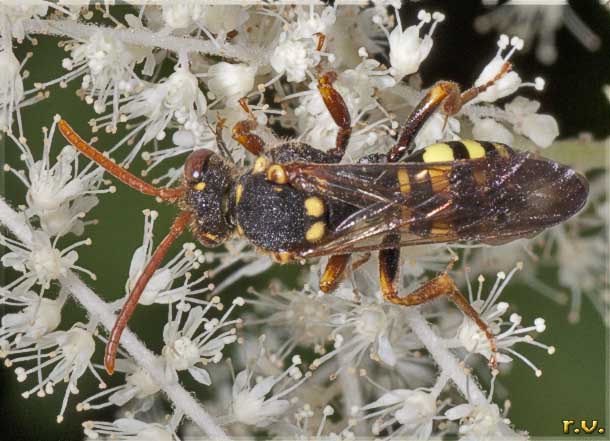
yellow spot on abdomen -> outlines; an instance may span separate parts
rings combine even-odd
[[[430,177],[431,185],[434,192],[440,192],[445,190],[449,185],[449,173],[451,169],[451,166],[432,166],[428,171]]]
[[[452,231],[450,225],[445,223],[436,222],[434,223],[433,223],[430,231],[432,236],[436,236],[440,235],[445,236],[449,235]]]
[[[494,143],[494,146],[500,157],[504,158],[508,158],[510,156],[509,152],[503,144],[498,143]]]
[[[313,224],[307,231],[305,235],[305,239],[309,242],[314,242],[318,241],[323,238],[325,233],[326,227],[325,223],[320,221]]]
[[[205,189],[206,185],[206,183],[204,182],[198,182],[194,187],[195,190],[198,191],[203,191]]]
[[[242,184],[238,184],[236,188],[236,194],[235,199],[236,197],[236,202],[238,205],[240,201],[243,193],[243,186]]]
[[[316,197],[308,197],[304,203],[307,215],[313,217],[319,217],[323,215],[325,211],[325,207],[323,202],[320,198]]]
[[[444,143],[439,143],[425,147],[423,157],[424,162],[428,163],[435,162],[446,162],[454,160],[454,156],[452,148],[448,144]]]
[[[480,158],[485,156],[485,150],[479,142],[471,140],[462,140],[462,142],[466,148],[468,152],[470,159]]]
[[[409,176],[407,170],[403,168],[401,168],[400,170],[399,168],[397,175],[399,186],[401,193],[406,194],[410,192],[411,188]]]

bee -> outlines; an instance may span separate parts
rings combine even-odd
[[[256,157],[251,167],[239,168],[234,164],[222,139],[222,121],[215,127],[219,154],[207,149],[195,150],[186,158],[181,186],[173,188],[157,188],[128,172],[86,142],[62,119],[58,125],[62,134],[74,147],[124,183],[140,192],[176,204],[180,210],[168,233],[154,252],[120,311],[106,347],[104,362],[106,370],[112,374],[121,335],[144,289],[173,242],[188,228],[200,243],[207,247],[218,246],[236,235],[246,238],[255,247],[281,263],[327,256],[328,261],[320,280],[320,290],[332,292],[342,280],[354,252],[378,251],[381,293],[388,302],[405,306],[420,305],[446,294],[486,335],[491,351],[490,366],[495,366],[497,348],[490,329],[464,297],[446,270],[406,296],[398,292],[399,267],[401,248],[419,244],[474,242],[495,245],[534,235],[575,215],[586,204],[588,184],[584,176],[569,168],[531,153],[517,151],[502,143],[464,140],[438,143],[415,151],[414,138],[431,115],[438,110],[448,116],[457,113],[464,104],[490,87],[511,69],[507,62],[495,78],[482,85],[461,92],[457,84],[445,81],[437,82],[415,108],[404,124],[394,147],[387,154],[372,154],[350,164],[341,163],[352,132],[350,115],[345,102],[333,86],[336,75],[330,71],[318,76],[318,91],[338,128],[334,147],[324,152],[294,139],[269,148],[255,132],[256,123],[244,99],[240,103],[250,117],[233,126],[232,137]]]

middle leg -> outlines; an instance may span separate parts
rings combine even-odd
[[[332,85],[337,76],[335,72],[327,72],[320,75],[318,79],[318,88],[322,98],[332,118],[339,128],[336,139],[336,144],[334,148],[328,151],[335,159],[335,162],[340,162],[346,150],[352,131],[350,113],[344,100],[337,90]]]
[[[346,270],[351,260],[351,254],[342,254],[330,256],[323,274],[320,279],[319,286],[320,290],[325,293],[329,293],[335,290],[340,282],[344,279]],[[357,260],[351,263],[351,271],[353,272],[368,261],[371,255],[370,253],[367,253]]]

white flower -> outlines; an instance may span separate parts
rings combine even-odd
[[[559,134],[558,122],[550,115],[536,113],[540,107],[539,101],[533,101],[523,97],[516,97],[513,101],[505,105],[505,109],[508,114],[508,119],[513,123],[515,131],[526,136],[536,143],[539,147],[548,147],[555,139]]]
[[[400,14],[396,10],[397,25],[388,36],[390,51],[389,55],[393,73],[399,78],[412,74],[418,71],[421,64],[427,57],[432,49],[433,43],[432,36],[438,23],[444,21],[445,16],[439,12],[430,14],[424,10],[420,10],[417,16],[419,24],[408,27],[403,31],[400,19]],[[422,38],[419,37],[422,26],[432,21],[429,32]],[[380,22],[379,18],[376,18],[376,22]],[[384,29],[387,35],[387,30]]]
[[[575,218],[564,224],[555,227],[548,232],[548,246],[556,246],[557,253],[556,258],[546,258],[544,264],[557,267],[558,283],[570,291],[571,298],[568,319],[572,322],[579,321],[583,295],[586,295],[602,317],[606,317],[605,312],[610,300],[609,280],[605,276],[609,253],[607,233],[603,236],[603,240],[596,234],[590,234],[593,231],[603,232],[608,224],[608,216],[610,212],[608,204],[608,171],[590,180],[589,208]],[[610,325],[610,317],[607,321]]]
[[[509,423],[500,414],[499,407],[495,404],[487,403],[484,405],[478,405],[469,403],[456,406],[446,411],[445,414],[449,420],[460,420],[461,424],[459,429],[460,439],[477,441],[482,440],[493,440],[503,436],[500,430],[501,423]]]
[[[454,140],[459,139],[459,133],[461,129],[460,121],[456,118],[447,116],[437,112],[433,114],[423,126],[417,135],[415,139],[416,148],[419,149],[443,140]]]
[[[113,111],[111,120],[107,121],[104,125],[108,125],[110,130],[115,130],[118,122],[119,103],[120,95],[133,93],[143,86],[135,74],[134,69],[135,64],[147,57],[147,63],[152,63],[152,51],[138,47],[126,45],[120,40],[114,37],[112,33],[99,30],[92,35],[86,42],[74,41],[70,47],[71,53],[70,58],[65,58],[62,62],[63,67],[69,70],[68,74],[46,83],[36,83],[37,88],[45,88],[58,82],[63,88],[70,81],[83,76],[81,88],[86,93],[85,98],[88,103],[93,105],[95,112],[99,114],[104,112],[108,103],[111,103]]]
[[[496,303],[505,288],[517,270],[521,268],[523,264],[519,263],[507,275],[502,272],[498,273],[496,280],[489,294],[484,301],[481,297],[484,279],[483,275],[478,278],[479,285],[475,298],[469,282],[468,287],[470,301],[473,307],[479,314],[481,318],[489,327],[494,337],[498,353],[496,357],[497,364],[510,363],[515,356],[532,369],[538,378],[543,372],[522,354],[513,349],[516,344],[524,343],[545,349],[549,355],[555,352],[555,347],[545,345],[535,340],[529,333],[533,332],[542,333],[546,328],[545,320],[541,318],[535,318],[533,326],[521,327],[522,317],[515,313],[511,314],[507,322],[501,317],[507,312],[509,305],[505,302]],[[452,343],[464,347],[469,353],[479,353],[488,359],[492,356],[489,340],[475,322],[465,317],[458,331],[457,336]]]
[[[248,19],[250,15],[249,14],[244,6],[213,4],[214,5],[199,6],[205,9],[205,14],[198,20],[198,24],[203,26],[210,32],[214,34],[224,35],[231,31],[236,30],[242,26]]]
[[[183,310],[189,308],[182,304],[178,304],[178,312],[175,319],[171,319],[163,328],[163,338],[165,345],[162,352],[166,365],[166,376],[171,380],[177,380],[177,371],[187,370],[196,381],[205,385],[211,385],[211,379],[208,372],[198,365],[204,366],[209,363],[218,363],[223,357],[222,351],[225,345],[230,344],[236,341],[236,330],[233,326],[241,322],[240,319],[228,321],[227,319],[235,306],[242,306],[245,302],[239,297],[234,300],[231,306],[220,319],[210,319],[205,316],[211,308],[222,309],[219,297],[215,297],[205,308],[198,306],[190,310],[184,323],[181,326]],[[200,327],[204,327],[201,332],[197,333]]]
[[[33,17],[41,18],[47,14],[49,6],[53,6],[52,2],[41,2],[36,3],[35,2],[11,3],[3,3],[0,12],[0,28],[3,38],[11,38],[11,36],[19,41],[25,39],[25,30],[22,22]]]
[[[294,412],[295,425],[289,428],[290,431],[294,432],[293,439],[298,440],[316,440],[320,441],[325,440],[331,441],[350,440],[356,439],[354,433],[350,431],[349,425],[339,433],[332,432],[328,433],[325,429],[334,424],[328,419],[336,413],[332,406],[327,405],[320,409],[321,416],[315,414],[310,404],[304,404],[303,407]],[[286,429],[282,427],[283,432],[278,434],[286,437]]]
[[[304,377],[298,366],[301,362],[300,357],[294,356],[290,366],[278,376],[273,376],[258,378],[255,385],[251,386],[253,371],[247,369],[238,373],[233,384],[232,395],[232,412],[235,420],[244,424],[266,427],[287,411],[290,405],[289,400],[282,398],[287,396],[312,375],[309,371]],[[279,384],[283,384],[276,393],[266,398],[273,388]],[[287,385],[289,377],[296,382],[291,385]]]
[[[122,372],[126,374],[124,383],[114,387],[106,389],[88,398],[77,405],[77,411],[82,411],[105,408],[113,405],[118,406],[122,406],[134,399],[142,400],[141,410],[147,410],[153,403],[152,396],[160,391],[160,386],[155,382],[147,371],[137,366],[135,363],[125,359],[116,360],[115,372]],[[95,403],[97,400],[107,396],[107,400],[101,402]]]
[[[162,3],[162,16],[165,23],[170,29],[184,29],[192,26],[207,12],[207,8],[198,1],[194,0],[187,0],[179,2],[168,1]]]
[[[78,234],[82,232],[85,224],[80,219],[92,208],[99,203],[96,194],[116,191],[115,187],[100,189],[102,182],[103,171],[89,163],[79,171],[77,151],[71,146],[66,146],[60,151],[54,164],[51,163],[51,151],[57,123],[61,117],[56,114],[50,129],[43,128],[44,137],[41,159],[36,161],[33,156],[31,148],[26,144],[9,135],[22,153],[21,157],[27,168],[27,173],[18,172],[6,164],[4,169],[14,173],[27,188],[26,201],[29,208],[25,213],[29,216],[39,216],[42,225],[51,236],[61,235],[71,231]]]
[[[501,124],[491,118],[475,118],[473,129],[472,128],[473,137],[478,140],[504,143],[511,146],[514,138],[511,132]]]
[[[31,53],[27,53],[22,63],[19,62],[11,50],[3,47],[0,51],[0,65],[4,67],[0,72],[0,131],[11,132],[14,121],[13,114],[16,114],[16,118],[18,129],[20,139],[25,140],[23,133],[23,124],[20,109],[40,101],[49,95],[41,93],[29,98],[25,98],[28,93],[33,91],[25,92],[23,84],[22,71],[25,64],[32,55]]]
[[[197,77],[188,70],[188,61],[183,57],[172,74],[164,81],[157,84],[150,84],[137,94],[132,97],[119,109],[124,116],[124,121],[135,119],[144,118],[143,122],[139,122],[136,126],[124,140],[143,130],[143,135],[123,162],[130,163],[136,156],[143,144],[155,139],[160,140],[164,139],[166,135],[165,130],[170,123],[174,121],[185,129],[190,130],[197,136],[204,131],[205,124],[200,121],[207,109],[207,102],[203,93],[199,88]],[[118,148],[119,144],[113,148]]]
[[[24,308],[17,312],[4,314],[1,318],[0,335],[0,357],[4,359],[13,348],[28,346],[45,335],[55,330],[60,325],[62,308],[67,296],[67,292],[63,290],[57,300],[40,297],[30,290],[16,297],[0,293],[0,304]]]
[[[24,382],[30,374],[35,373],[37,378],[37,385],[28,391],[21,394],[26,399],[35,391],[40,398],[53,393],[55,385],[66,382],[67,384],[60,412],[57,417],[57,423],[63,422],[63,416],[70,394],[78,394],[77,382],[87,369],[96,374],[90,360],[95,351],[95,342],[91,332],[76,325],[68,331],[57,331],[42,337],[30,348],[12,350],[4,364],[9,367],[15,364],[36,360],[36,366],[27,370],[22,367],[15,368],[18,382]],[[54,366],[45,378],[43,375],[43,369],[52,365]],[[21,355],[29,352],[33,355]]]
[[[319,63],[320,59],[320,55],[314,51],[314,41],[310,39],[297,39],[285,32],[280,35],[280,40],[269,60],[270,64],[276,72],[280,74],[287,73],[287,82],[300,82],[306,79],[306,71]]]
[[[386,312],[385,305],[373,303],[365,303],[360,305],[349,302],[347,312],[339,312],[330,316],[329,323],[333,328],[331,335],[334,341],[334,350],[313,361],[312,365],[315,369],[341,352],[342,356],[341,366],[332,376],[333,378],[346,368],[355,367],[366,351],[370,349],[370,358],[376,361],[382,361],[390,366],[394,366],[396,362],[396,355],[388,334],[392,328],[394,318],[390,314],[391,310]]]
[[[433,420],[437,413],[436,396],[422,390],[395,389],[385,393],[378,399],[362,407],[360,411],[371,411],[369,415],[364,414],[363,419],[375,417],[375,422],[372,427],[373,434],[377,436],[386,429],[398,424],[400,428],[392,431],[390,438],[406,437],[423,440],[429,438],[432,432]],[[384,420],[388,415],[392,416]]]
[[[65,276],[70,269],[78,270],[86,273],[95,280],[95,275],[89,271],[74,264],[78,259],[78,254],[74,249],[82,245],[90,245],[92,240],[88,239],[77,242],[60,251],[55,247],[57,243],[51,243],[50,237],[44,231],[34,231],[32,235],[32,243],[27,245],[8,238],[0,234],[0,243],[8,248],[9,252],[4,254],[0,260],[5,267],[10,267],[23,274],[4,288],[19,293],[27,291],[35,284],[41,285],[43,292],[50,287],[50,283],[60,277]]]
[[[536,45],[535,53],[538,60],[545,64],[553,64],[557,58],[556,35],[563,25],[572,33],[585,48],[592,52],[598,49],[600,45],[600,39],[574,11],[568,3],[541,4],[531,3],[526,4],[512,1],[508,1],[498,6],[496,1],[491,0],[484,3],[496,6],[489,12],[475,19],[475,29],[481,33],[486,33],[495,28],[501,32],[520,35],[526,42],[526,50],[535,43]]]
[[[512,56],[514,52],[523,48],[523,40],[517,37],[510,39],[505,35],[501,35],[497,43],[499,48],[495,56],[485,67],[480,75],[475,82],[473,86],[480,86],[490,81],[499,74],[503,66]],[[519,88],[522,82],[520,76],[514,71],[510,71],[504,75],[485,91],[481,93],[470,102],[474,103],[482,101],[489,102],[493,102],[501,98],[512,94]],[[510,45],[512,47],[506,55],[502,57],[502,52]]]
[[[162,266],[156,269],[152,277],[146,286],[139,301],[140,304],[147,305],[158,303],[164,304],[179,301],[188,301],[192,303],[208,304],[197,298],[201,294],[209,291],[211,287],[194,288],[207,278],[206,274],[199,278],[191,280],[190,270],[198,269],[203,260],[201,251],[196,249],[194,243],[185,243],[179,253]],[[153,241],[153,235],[154,223],[158,216],[158,212],[147,209],[143,210],[145,217],[143,243],[134,253],[130,264],[129,277],[126,283],[125,290],[127,294],[131,292],[147,264],[150,260],[154,250]],[[184,285],[172,288],[173,282],[185,276]]]
[[[215,64],[210,67],[207,74],[210,78],[208,80],[208,86],[213,94],[218,98],[227,98],[227,105],[236,105],[238,99],[244,97],[254,87],[254,79],[256,72],[256,67],[241,63],[232,64],[232,63],[221,62]]]
[[[319,33],[327,35],[336,20],[336,15],[337,9],[330,6],[323,8],[320,14],[316,13],[313,4],[308,8],[298,8],[296,11],[296,24],[294,24],[294,36],[297,38],[310,38]]]
[[[165,425],[154,423],[148,423],[132,418],[120,418],[111,423],[100,421],[85,421],[82,425],[84,429],[84,433],[89,439],[96,440],[101,438],[108,439],[136,440],[149,441],[147,440],[164,441],[180,441],[171,424]]]

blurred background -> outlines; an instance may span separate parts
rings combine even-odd
[[[595,419],[610,433],[608,403],[608,333],[600,316],[585,297],[579,323],[572,324],[567,321],[568,306],[557,304],[517,282],[510,284],[504,300],[514,304],[527,324],[540,315],[546,319],[547,329],[539,340],[558,348],[552,357],[530,347],[522,351],[543,369],[543,376],[537,379],[523,363],[515,363],[509,373],[501,376],[498,382],[507,390],[512,404],[509,416],[517,428],[528,429],[535,436],[560,436],[563,419]],[[519,93],[542,102],[541,112],[553,115],[559,123],[560,139],[574,137],[585,132],[599,139],[610,136],[610,105],[601,88],[610,82],[610,11],[597,0],[570,1],[568,6],[556,6],[568,22],[576,17],[588,28],[590,34],[581,35],[588,47],[563,22],[555,29],[545,30],[544,19],[557,10],[547,10],[532,0],[533,6],[521,6],[521,19],[533,19],[522,28],[532,34],[527,48],[514,56],[511,60],[522,78],[529,80],[541,75],[547,82],[543,92],[524,90]],[[79,249],[79,264],[96,270],[98,281],[84,280],[97,292],[109,301],[122,297],[133,250],[141,244],[144,208],[153,208],[161,212],[155,230],[158,236],[168,228],[175,213],[174,207],[161,206],[151,199],[119,185],[117,194],[102,196],[100,204],[89,215],[100,223],[87,229],[94,245]],[[483,34],[475,30],[475,20],[495,9],[476,0],[422,1],[406,4],[402,11],[403,23],[412,24],[419,8],[444,12],[446,19],[435,33],[432,54],[422,65],[420,71],[425,87],[440,79],[455,81],[465,86],[470,85],[497,50],[498,31],[494,28]],[[16,382],[13,370],[0,368],[0,439],[25,440],[74,440],[82,438],[81,421],[112,419],[113,409],[77,415],[74,406],[78,400],[72,398],[62,425],[55,422],[63,392],[41,399],[35,397],[25,400],[20,396],[25,386]],[[40,145],[41,127],[50,125],[53,115],[60,112],[85,138],[89,137],[87,122],[93,115],[90,107],[74,97],[76,81],[66,89],[52,87],[50,100],[23,110],[25,132],[31,146]],[[35,56],[26,64],[30,74],[27,89],[36,81],[44,82],[62,75],[61,59],[66,55],[57,45],[58,39],[39,36]],[[131,325],[156,351],[161,348],[160,334],[166,317],[166,308],[158,305],[138,309]],[[226,296],[242,295],[248,285],[262,289],[274,278],[280,278],[290,285],[296,283],[298,267],[276,268],[253,280],[245,280],[226,292]],[[0,181],[2,194],[12,203],[23,203],[23,187],[5,173]],[[555,37],[556,59],[549,53],[537,56],[537,44],[549,37],[543,32],[549,32]],[[0,162],[17,163],[17,148],[4,140],[0,155]],[[87,374],[79,383],[80,397],[90,396],[97,388],[97,383]],[[65,311],[72,323],[82,316],[82,310],[71,303]],[[27,43],[16,47],[16,55],[20,60],[32,47]],[[553,287],[556,272],[548,271],[545,281]],[[132,165],[133,170],[143,169],[143,162],[139,160]],[[98,146],[103,146],[105,137],[101,136]],[[8,273],[2,276],[9,281],[12,274]],[[508,10],[501,13],[508,21]],[[478,28],[487,27],[479,20]]]

